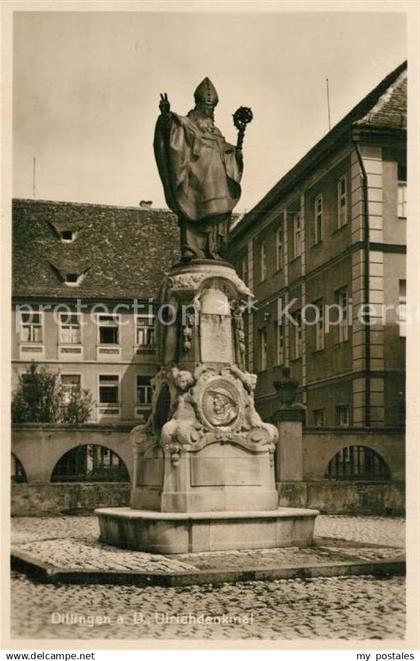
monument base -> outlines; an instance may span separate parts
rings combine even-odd
[[[287,508],[265,511],[239,511],[174,513],[137,510],[126,508],[103,508],[94,510],[99,519],[100,533],[100,540],[104,543],[124,548],[153,553],[168,554],[247,549],[269,548],[312,545],[315,519],[319,512],[315,510]]]

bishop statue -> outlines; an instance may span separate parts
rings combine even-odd
[[[242,145],[246,124],[253,119],[250,108],[240,107],[233,116],[235,125],[238,130],[237,145],[229,144],[214,123],[214,110],[218,102],[217,92],[212,82],[206,76],[194,91],[195,107],[184,116],[179,115],[171,110],[167,94],[161,94],[160,113],[155,129],[154,148],[156,161],[164,189],[166,202],[171,210],[177,215],[181,233],[181,250],[183,262],[195,259],[221,259],[226,242],[228,227],[232,211],[239,201],[241,193],[240,185],[243,169]]]

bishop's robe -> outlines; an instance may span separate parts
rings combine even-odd
[[[158,119],[156,126],[154,144],[155,155],[165,194],[166,203],[177,215],[195,225],[198,230],[203,221],[222,220],[228,217],[239,200],[241,192],[240,182],[243,168],[241,155],[234,145],[228,144],[211,119],[192,109],[185,118],[172,112],[169,116],[161,115]]]

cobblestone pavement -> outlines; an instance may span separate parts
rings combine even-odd
[[[251,569],[287,566],[304,567],[329,564],[334,562],[380,560],[396,560],[400,555],[401,550],[394,547],[362,546],[358,543],[346,541],[341,543],[327,543],[328,538],[324,538],[323,545],[304,548],[294,547],[247,550],[201,552],[168,556],[121,549],[101,543],[96,540],[80,538],[57,538],[59,539],[37,540],[14,545],[14,549],[24,553],[37,561],[59,569],[81,569],[105,571],[128,571],[157,574],[170,574],[182,572],[192,573],[209,570],[225,571],[226,569],[234,571]]]
[[[144,638],[179,639],[349,639],[399,639],[404,637],[404,580],[400,577],[379,580],[369,576],[266,581],[217,586],[197,586],[178,588],[115,586],[58,586],[34,584],[24,577],[16,576],[14,580],[12,603],[12,638],[93,639],[97,638],[138,640]],[[200,622],[200,616],[208,618],[207,622]],[[67,623],[62,619],[67,616]]]
[[[15,548],[26,553],[37,560],[59,568],[100,570],[147,571],[155,573],[170,573],[191,570],[191,564],[179,561],[177,557],[172,557],[135,551],[129,551],[117,548],[94,541],[61,538],[52,540],[39,540],[18,544]]]
[[[12,580],[12,634],[13,638],[90,639],[100,638],[117,639],[266,639],[399,639],[404,637],[405,619],[405,580],[401,577],[379,579],[368,576],[283,580],[175,588],[95,585],[46,585],[33,583],[24,576],[14,573]],[[315,534],[370,543],[387,544],[400,547],[404,546],[404,523],[402,519],[369,517],[319,516]],[[12,524],[14,544],[36,546],[36,542],[45,539],[54,540],[61,546],[64,538],[83,538],[90,543],[96,542],[98,533],[96,517],[15,518]]]
[[[316,520],[315,535],[324,537],[331,537],[367,543],[382,544],[389,546],[400,547],[405,547],[405,520],[401,517],[389,517],[369,516],[319,515]]]
[[[56,517],[14,517],[11,521],[11,538],[12,544],[47,539],[56,539],[74,537],[82,537],[86,538],[97,539],[99,534],[98,519],[94,516],[60,516]]]

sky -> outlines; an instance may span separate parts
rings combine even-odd
[[[195,12],[96,11],[74,12],[60,11],[16,12],[14,20],[13,125],[13,196],[21,198],[33,198],[33,161],[36,157],[35,197],[41,199],[137,206],[141,200],[151,200],[154,207],[166,207],[153,152],[153,136],[161,91],[167,93],[173,110],[183,115],[193,107],[193,90],[206,75],[213,81],[220,97],[214,121],[229,142],[237,142],[231,114],[241,105],[252,107],[254,118],[245,135],[242,197],[235,211],[249,210],[328,130],[326,77],[329,81],[332,126],[407,57],[405,15],[401,13],[353,12],[288,12],[278,9],[271,12]]]

